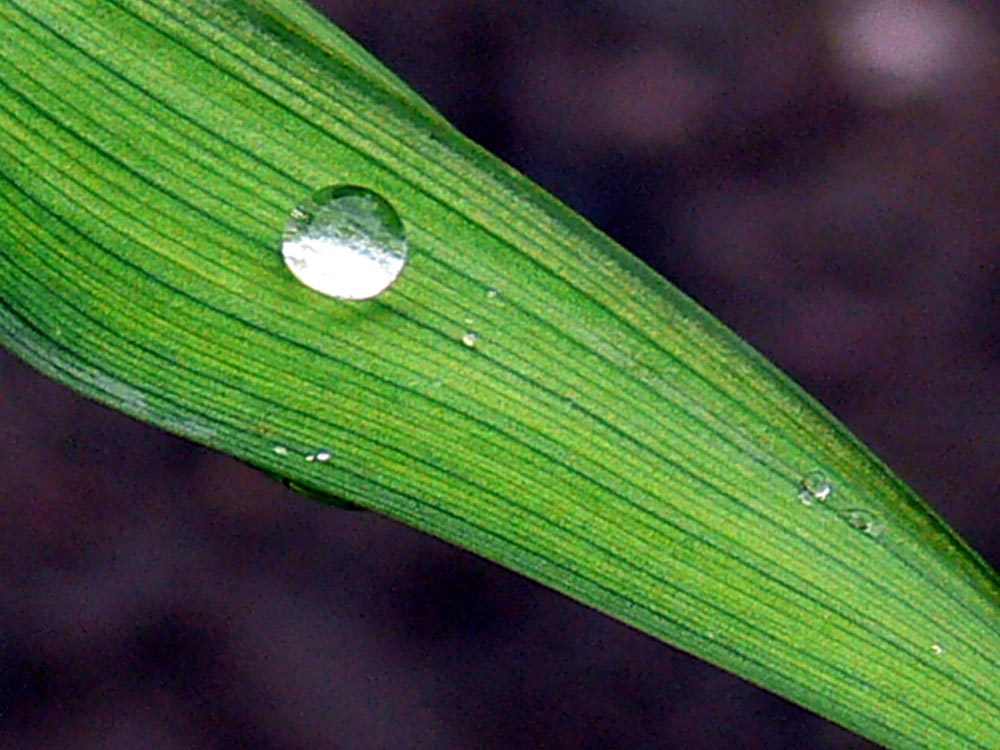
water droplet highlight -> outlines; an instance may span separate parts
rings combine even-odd
[[[275,445],[272,449],[275,454],[279,456],[289,456],[289,450],[287,447],[279,445]]]
[[[867,510],[861,509],[852,509],[844,512],[843,515],[849,526],[870,536],[876,537],[881,534],[882,528],[875,515]]]
[[[462,343],[467,347],[471,348],[475,348],[478,344],[479,336],[474,332],[468,332],[463,335],[462,339]]]
[[[807,505],[817,502],[823,502],[829,499],[833,493],[833,488],[831,484],[821,472],[811,472],[803,477],[800,483],[800,489],[798,496],[801,502]]]
[[[934,643],[931,648],[932,652],[936,655],[941,655],[944,653],[944,649],[939,643]]]
[[[321,450],[315,454],[315,461],[322,463],[327,463],[332,459],[332,455],[330,451],[325,450]]]
[[[320,293],[343,300],[363,300],[376,297],[390,287],[401,275],[407,260],[408,245],[400,218],[394,209],[383,197],[368,189],[355,186],[334,186],[320,190],[290,212],[283,236],[282,253],[286,266],[300,282]]]

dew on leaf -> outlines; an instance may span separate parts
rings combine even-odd
[[[408,246],[402,223],[396,211],[381,195],[365,188],[354,186],[334,186],[319,190],[291,211],[284,230],[282,253],[286,266],[301,283],[320,293],[343,300],[363,300],[376,297],[389,288],[401,275],[407,262]]]
[[[842,515],[850,527],[868,535],[874,537],[880,536],[882,531],[882,527],[873,513],[863,509],[852,509],[844,511]]]
[[[833,486],[822,472],[815,471],[807,474],[800,481],[798,497],[801,502],[808,505],[814,502],[823,502],[829,499],[833,493]]]

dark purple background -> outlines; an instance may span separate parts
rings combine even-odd
[[[667,275],[803,383],[952,522],[995,565],[1000,563],[1000,339],[997,334],[1000,291],[1000,69],[998,20],[974,3],[888,1],[862,3],[610,2],[384,2],[321,2],[324,8],[475,139],[532,176]],[[626,748],[859,750],[873,746],[791,705],[503,570],[378,517],[329,509],[292,494],[237,463],[87,403],[0,353],[0,748],[154,748]]]

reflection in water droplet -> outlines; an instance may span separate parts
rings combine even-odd
[[[867,510],[859,509],[852,509],[844,512],[843,517],[851,527],[873,537],[877,537],[881,534],[882,528],[875,515]]]
[[[279,445],[275,445],[272,449],[275,454],[279,456],[289,456],[289,450],[287,447]]]
[[[833,487],[827,479],[821,472],[811,472],[803,477],[800,483],[800,491],[798,494],[800,501],[807,505],[811,504],[815,501],[823,502],[830,498],[833,492]]]
[[[477,333],[472,332],[468,332],[462,336],[462,343],[466,346],[470,348],[475,348],[478,342],[479,337]]]
[[[326,463],[330,461],[332,457],[332,455],[329,451],[325,450],[320,450],[315,456],[315,460],[322,463]]]
[[[305,285],[323,294],[345,300],[363,300],[378,296],[400,277],[406,262],[408,246],[400,219],[393,207],[381,196],[364,188],[353,186],[337,186],[322,189],[291,211],[285,228],[282,254],[288,269]]]

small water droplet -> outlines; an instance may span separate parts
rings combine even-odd
[[[275,454],[279,456],[289,456],[289,450],[287,447],[280,445],[275,445],[272,449]]]
[[[852,509],[844,512],[843,517],[851,527],[873,537],[878,537],[881,533],[881,525],[874,514],[864,509]]]
[[[474,332],[468,332],[463,335],[462,339],[462,343],[467,347],[471,348],[475,348],[478,344],[479,336]]]
[[[354,186],[334,186],[320,190],[290,212],[283,239],[282,254],[287,267],[305,285],[323,294],[345,300],[364,300],[378,296],[399,278],[407,261],[408,246],[400,218],[391,205],[381,196],[365,188]]]
[[[497,289],[493,288],[489,288],[486,292],[487,299],[497,299],[501,293]]]
[[[305,460],[305,461],[311,463],[315,462],[317,457],[316,454],[308,454],[304,456]]]
[[[813,503],[814,501],[823,502],[830,498],[833,493],[833,486],[821,472],[811,472],[802,478],[798,495],[801,502],[808,505]]]
[[[332,455],[330,451],[325,450],[321,450],[315,454],[315,459],[317,462],[326,463],[332,459]]]
[[[944,648],[938,643],[934,643],[931,648],[932,652],[936,655],[942,655],[944,652]]]
[[[366,510],[362,507],[343,499],[314,488],[309,487],[286,477],[269,472],[264,471],[263,473],[272,479],[275,480],[285,487],[294,491],[306,497],[317,500],[342,509],[354,511]]]

